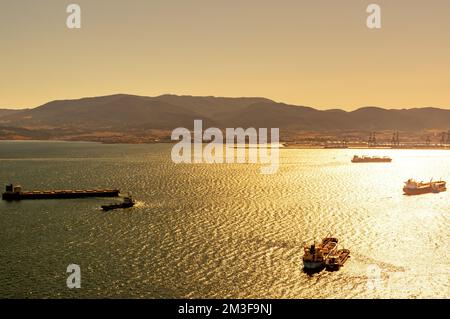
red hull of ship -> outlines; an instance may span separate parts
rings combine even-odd
[[[445,184],[444,186],[437,188],[439,189],[434,189],[430,186],[426,187],[422,187],[414,189],[412,189],[404,187],[403,190],[406,195],[417,195],[429,193],[437,193],[441,192],[446,191],[446,189]]]

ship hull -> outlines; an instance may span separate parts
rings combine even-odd
[[[341,266],[337,264],[327,264],[326,266],[326,270],[331,271],[335,271],[339,270]]]
[[[445,187],[437,189],[435,189],[431,187],[423,187],[425,188],[412,189],[404,188],[403,190],[406,196],[407,195],[411,196],[416,195],[418,195],[430,193],[437,193],[441,192],[446,191],[446,189]]]
[[[353,160],[350,162],[355,163],[387,163],[392,162],[392,159],[380,159],[378,160]]]
[[[134,203],[129,203],[131,204],[125,204],[107,205],[103,205],[102,208],[105,211],[113,210],[115,209],[119,209],[130,208],[134,206]]]
[[[303,265],[304,269],[312,270],[319,269],[323,268],[325,266],[323,262],[317,262],[307,261],[303,261]]]
[[[84,190],[82,191],[47,191],[25,192],[6,192],[2,194],[2,199],[7,201],[24,200],[54,199],[71,199],[75,198],[98,197],[119,197],[119,190]]]

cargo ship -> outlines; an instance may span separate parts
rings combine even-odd
[[[441,192],[446,191],[446,182],[441,180],[439,181],[421,182],[417,182],[413,179],[408,179],[405,183],[403,190],[406,195],[417,195],[429,193],[437,193]]]
[[[325,265],[325,261],[328,255],[337,249],[338,239],[331,237],[324,237],[322,242],[317,245],[314,243],[309,246],[304,246],[304,250],[303,263],[304,269],[309,270],[313,270],[322,269]]]
[[[373,162],[382,163],[391,162],[392,160],[391,158],[386,156],[382,157],[378,156],[362,156],[354,155],[354,156],[351,161],[353,163],[375,163]]]
[[[338,239],[333,237],[326,237],[317,245],[314,243],[309,246],[304,246],[303,266],[305,271],[313,271],[311,272],[319,271],[325,268],[328,270],[338,270],[350,257],[350,251],[347,249],[338,249]]]
[[[70,199],[74,198],[97,197],[118,197],[121,190],[115,189],[100,189],[78,190],[59,190],[37,191],[23,191],[21,186],[17,185],[17,187],[11,184],[6,186],[6,191],[2,195],[2,199],[9,201],[24,200],[47,199]]]

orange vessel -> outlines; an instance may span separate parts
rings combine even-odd
[[[409,179],[405,183],[403,190],[406,195],[418,195],[428,193],[437,193],[441,192],[446,191],[446,182],[441,180],[439,181],[431,181],[426,183],[424,182],[417,182],[413,179]]]

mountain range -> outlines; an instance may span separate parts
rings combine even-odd
[[[277,102],[264,98],[228,98],[207,96],[203,97],[191,96],[165,95],[152,97],[118,94],[113,95],[72,100],[56,100],[35,108],[19,110],[0,109],[0,138],[5,138],[6,132],[14,132],[20,129],[22,135],[32,131],[34,135],[52,131],[51,135],[67,132],[79,134],[103,131],[123,133],[151,130],[171,130],[177,127],[192,128],[194,119],[202,119],[205,127],[217,127],[221,128],[232,127],[277,127],[281,130],[300,131],[359,130],[363,131],[376,130],[389,130],[412,131],[437,129],[442,130],[450,129],[450,110],[430,107],[407,109],[388,109],[377,107],[363,107],[353,111],[346,111],[338,109],[320,110],[305,106],[291,105]]]

